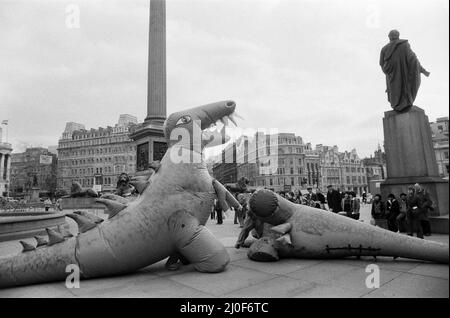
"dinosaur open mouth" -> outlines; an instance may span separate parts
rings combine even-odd
[[[239,127],[238,126],[236,118],[242,119],[243,118],[234,112],[230,114],[225,116],[215,121],[217,122],[212,123],[209,127],[202,131],[202,138],[203,142],[206,147],[211,147],[220,145],[227,142],[231,138],[226,133],[226,127],[230,127],[232,123],[235,127]]]

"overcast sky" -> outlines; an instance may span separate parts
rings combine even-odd
[[[245,118],[239,125],[254,128],[278,128],[280,132],[294,132],[313,144],[338,145],[341,151],[356,148],[361,157],[370,155],[383,140],[382,116],[384,111],[391,110],[385,95],[385,80],[378,64],[380,48],[388,42],[387,34],[393,27],[401,31],[401,38],[407,38],[423,66],[431,72],[430,78],[424,78],[415,104],[425,109],[430,121],[448,115],[449,57],[449,13],[448,0],[385,0],[314,0],[167,0],[167,112],[231,98],[237,102],[237,112]],[[146,102],[149,1],[76,1],[0,0],[0,120],[9,119],[9,139],[15,151],[23,151],[26,145],[43,146],[56,145],[68,121],[83,123],[87,129],[114,125],[121,113],[133,114],[142,122],[146,115]],[[80,10],[80,28],[67,28],[65,23],[67,16],[66,9],[69,4],[78,5]]]

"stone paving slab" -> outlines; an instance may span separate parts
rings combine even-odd
[[[251,260],[246,256],[244,259],[238,260],[233,262],[233,266],[234,265],[258,271],[270,274],[284,275],[306,268],[316,265],[322,262],[324,262],[320,260],[306,260],[286,259],[282,259],[276,262],[276,267],[274,262],[255,262]]]
[[[184,285],[189,286],[201,291],[215,296],[219,296],[265,281],[269,280],[276,277],[275,275],[268,274],[248,269],[233,265],[228,265],[227,269],[220,273],[215,273],[211,274],[194,272],[188,272],[181,275],[173,275],[169,276],[170,279]]]
[[[0,298],[39,298],[43,297],[48,298],[71,298],[76,297],[70,290],[66,288],[64,282],[57,282],[53,283],[34,285],[27,286],[5,289],[0,289]]]
[[[426,276],[416,275],[404,273],[376,289],[363,296],[366,297],[374,297],[379,298],[388,297],[427,298],[449,298],[449,283],[448,279],[437,278]]]
[[[298,280],[283,276],[279,276],[253,285],[251,286],[230,292],[221,297],[246,298],[265,298],[269,297],[276,298],[289,298],[298,296],[301,293],[314,288],[314,283],[309,282],[302,280]]]

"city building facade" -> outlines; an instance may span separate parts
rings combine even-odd
[[[340,186],[343,182],[342,181],[342,172],[341,165],[338,148],[337,146],[331,147],[320,144],[316,146],[316,150],[320,155],[321,186],[321,190],[324,191],[328,185],[332,185],[336,187]]]
[[[10,190],[11,196],[16,197],[24,197],[29,196],[32,189],[38,189],[40,194],[46,196],[53,197],[56,191],[57,161],[57,156],[49,151],[47,148],[37,147],[34,147],[25,149],[25,152],[19,153],[13,153],[11,156],[11,167]]]
[[[220,180],[219,178],[226,179],[223,175],[226,170],[228,174],[227,180],[238,180],[243,177],[249,180],[248,186],[266,188],[276,191],[292,191],[303,188],[308,185],[308,175],[312,184],[317,178],[318,160],[316,155],[312,153],[308,157],[310,168],[309,175],[306,167],[307,163],[305,150],[306,146],[303,142],[302,138],[290,133],[282,133],[274,135],[259,132],[252,136],[241,136],[237,141],[225,148],[222,161],[215,163],[214,173],[214,177]]]
[[[360,159],[356,151],[356,149],[352,149],[350,152],[346,151],[340,153],[340,162],[342,174],[341,182],[342,181],[340,189],[343,191],[352,191],[361,196],[363,192],[367,192],[368,188],[366,170],[364,166],[363,160]]]
[[[368,158],[364,158],[363,161],[366,171],[366,175],[368,186],[368,193],[375,194],[380,194],[380,186],[381,182],[385,180],[387,176],[386,161],[386,155],[382,150],[380,145],[378,145],[378,149],[374,153],[374,155]]]
[[[321,188],[323,187],[321,175],[321,156],[317,149],[313,149],[310,143],[307,142],[305,150],[305,163],[306,169],[307,179],[305,180],[307,185],[316,188]]]
[[[12,144],[5,142],[3,142],[2,133],[2,128],[0,128],[0,197],[6,197],[10,196],[10,180],[11,160]]]
[[[436,122],[430,123],[430,127],[432,132],[432,137],[433,147],[435,151],[436,159],[440,176],[448,178],[449,174],[449,132],[448,127],[449,117],[440,117],[442,118],[437,118]]]
[[[130,130],[137,125],[137,118],[128,114],[120,115],[117,125],[110,127],[86,130],[84,125],[73,123],[67,123],[66,127],[58,144],[58,190],[70,191],[73,182],[78,182],[84,187],[94,188],[98,191],[110,192],[116,189],[116,185],[118,177],[121,173],[135,174],[136,170],[136,146],[134,141],[129,138]]]

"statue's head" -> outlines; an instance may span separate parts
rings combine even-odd
[[[388,35],[388,36],[390,40],[391,41],[398,40],[400,36],[400,34],[398,30],[391,30]]]

